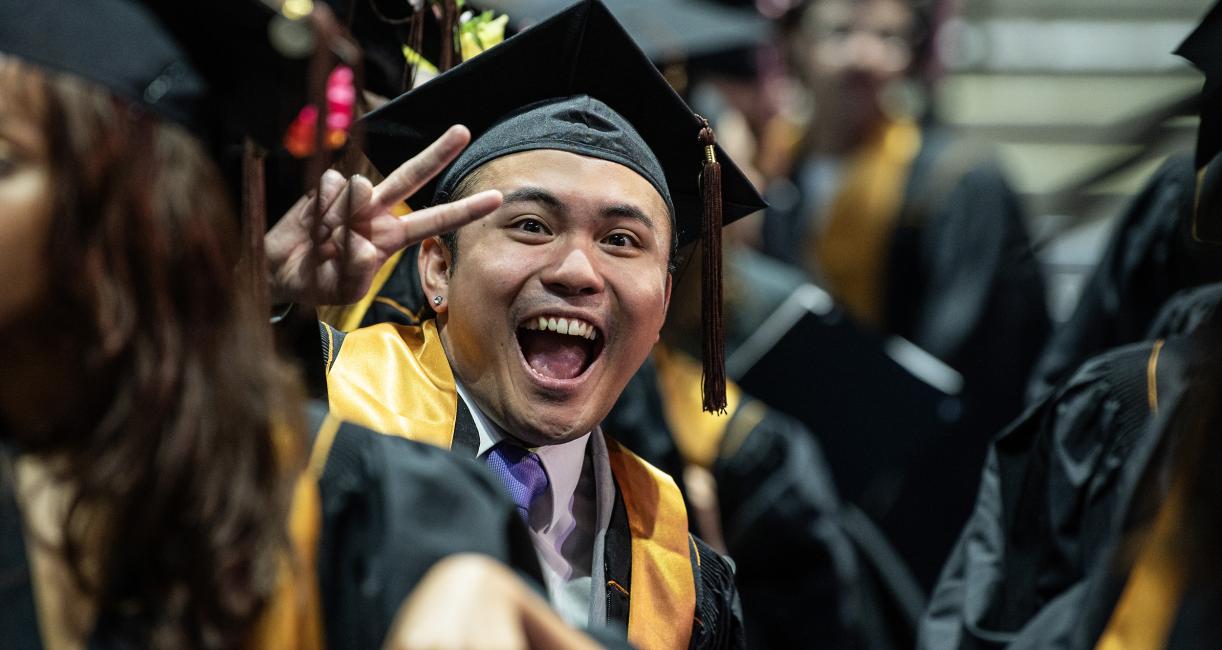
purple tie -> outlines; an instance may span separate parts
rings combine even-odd
[[[524,521],[530,523],[528,514],[532,503],[546,492],[549,482],[546,472],[538,455],[514,444],[503,442],[497,444],[488,454],[486,458],[487,465],[506,487],[510,496],[516,505]]]

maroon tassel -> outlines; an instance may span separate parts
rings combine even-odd
[[[697,116],[702,125],[698,139],[704,150],[704,161],[700,176],[703,209],[702,222],[702,287],[703,357],[702,382],[703,410],[711,413],[724,414],[727,406],[724,352],[724,330],[722,296],[722,233],[723,211],[721,168],[715,153],[715,135],[706,118]]]
[[[258,314],[268,314],[271,310],[268,272],[264,250],[264,239],[267,219],[266,215],[265,152],[248,136],[244,141],[242,164],[241,210],[242,222],[241,226],[244,249],[243,271],[250,288]]]
[[[423,52],[425,11],[421,11],[414,12],[409,20],[408,37],[408,46],[418,54]],[[413,89],[415,85],[418,66],[412,63],[406,63],[404,70],[404,76],[400,92],[405,92]]]
[[[438,68],[439,72],[445,72],[461,62],[461,52],[459,45],[458,33],[460,13],[456,0],[442,0],[442,8],[440,20],[441,26],[441,49],[440,60]]]

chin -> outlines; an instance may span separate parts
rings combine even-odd
[[[528,444],[541,446],[566,443],[594,430],[601,423],[601,418],[596,420],[588,417],[572,418],[572,412],[577,409],[566,409],[558,404],[558,408],[548,409],[550,412],[541,413],[535,410],[517,419],[523,424],[516,430],[515,437]],[[554,411],[564,409],[568,413]]]

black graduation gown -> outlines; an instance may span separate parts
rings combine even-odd
[[[381,434],[346,422],[337,431],[319,480],[322,514],[317,565],[327,648],[379,648],[398,609],[424,575],[437,561],[455,553],[481,553],[509,565],[538,590],[543,582],[531,542],[516,510],[494,478],[483,468],[431,446]],[[320,424],[324,407],[314,407],[312,415]]]
[[[1197,242],[1191,236],[1192,211],[1196,184],[1196,171],[1190,154],[1184,153],[1169,157],[1128,205],[1120,217],[1102,259],[1094,270],[1070,319],[1056,330],[1033,370],[1027,393],[1031,401],[1041,397],[1066,378],[1086,359],[1111,348],[1142,340],[1162,307],[1178,291],[1222,280],[1222,257],[1208,245]]]
[[[515,508],[492,476],[481,467],[430,446],[380,434],[345,422],[338,428],[319,481],[321,525],[317,549],[317,574],[321,599],[321,621],[327,648],[379,648],[401,605],[426,572],[440,559],[458,552],[481,553],[509,565],[538,590],[542,583],[530,540]],[[8,477],[0,474],[0,645],[7,649],[20,650],[42,648],[20,517]],[[98,649],[130,647],[110,633],[108,621],[99,621],[88,647]],[[608,647],[628,647],[613,635],[595,632],[596,640]],[[314,405],[309,413],[316,429],[325,414],[325,407]]]
[[[1123,583],[1100,561],[1109,557],[1118,539],[1116,522],[1132,510],[1133,474],[1146,465],[1159,436],[1151,433],[1156,414],[1177,404],[1199,374],[1222,358],[1217,322],[1182,318],[1176,315],[1215,313],[1219,289],[1185,293],[1168,304],[1159,323],[1191,323],[1198,328],[1185,334],[1164,331],[1170,338],[1137,343],[1111,350],[1088,361],[1054,391],[1032,406],[992,444],[977,496],[976,507],[942,573],[921,624],[919,648],[977,648],[1019,644],[1032,648],[1070,633],[1096,639],[1111,607],[1100,594],[1109,593],[1112,605]],[[1081,610],[1086,602],[1097,603],[1089,626]]]
[[[924,598],[880,532],[854,506],[842,504],[814,435],[797,421],[746,396],[730,418],[711,472],[715,479],[721,531],[731,557],[735,559],[738,589],[741,593],[749,648],[836,647],[909,648]],[[632,379],[603,425],[605,429],[656,466],[671,474],[687,494],[682,478],[689,460],[684,458],[668,426],[655,363],[650,359]],[[697,530],[696,517],[688,520]]]
[[[984,441],[1020,412],[1028,374],[1050,331],[1042,272],[1032,250],[1020,202],[985,149],[939,126],[924,126],[921,147],[911,165],[887,255],[883,293],[884,333],[902,336],[957,369],[965,377],[965,425],[976,435],[975,466],[983,452]],[[763,252],[796,266],[802,266],[811,214],[821,197],[803,196],[799,190],[794,197],[770,199],[763,230]],[[799,179],[791,178],[787,187],[799,188]]]
[[[1177,480],[1185,478],[1176,462],[1186,450],[1177,448],[1193,427],[1205,427],[1204,448],[1195,448],[1193,456],[1205,460],[1187,480],[1194,484],[1194,515],[1181,510],[1180,516],[1195,516],[1199,520],[1212,517],[1217,484],[1218,438],[1207,434],[1222,425],[1216,398],[1222,388],[1222,355],[1215,351],[1208,360],[1185,368],[1181,378],[1184,390],[1167,400],[1140,440],[1136,441],[1116,480],[1115,516],[1110,527],[1110,543],[1090,562],[1085,577],[1049,602],[1011,640],[1008,647],[1017,650],[1034,650],[1052,647],[1074,650],[1094,649],[1120,612],[1119,607],[1139,558],[1126,543],[1153,529],[1161,510],[1173,501],[1168,498]],[[1168,602],[1160,584],[1160,606],[1169,610],[1164,647],[1180,649],[1218,648],[1217,614],[1222,613],[1222,585],[1215,570],[1220,556],[1216,547],[1194,549],[1207,557],[1194,557],[1162,547],[1162,552],[1176,555],[1175,561],[1188,571],[1177,590],[1178,602]],[[1133,608],[1123,614],[1138,619],[1126,621],[1128,625],[1149,625],[1159,618],[1142,608]],[[1217,531],[1214,522],[1204,522],[1204,526]],[[1146,566],[1157,571],[1166,567]]]

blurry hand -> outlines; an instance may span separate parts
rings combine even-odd
[[[590,638],[568,626],[524,583],[511,571],[491,558],[472,554],[461,554],[446,558],[433,567],[401,607],[384,645],[384,650],[521,650],[529,648],[567,648],[585,650],[599,647]]]
[[[429,237],[451,231],[499,208],[502,194],[492,189],[461,200],[432,207],[399,217],[389,212],[440,172],[463,150],[470,140],[470,132],[464,126],[454,126],[422,152],[404,163],[376,186],[363,176],[345,177],[332,169],[323,174],[317,196],[303,196],[264,237],[273,302],[295,302],[310,305],[342,305],[357,301],[367,292],[378,269],[395,252]],[[322,222],[312,234],[310,228],[318,201],[322,207]]]

